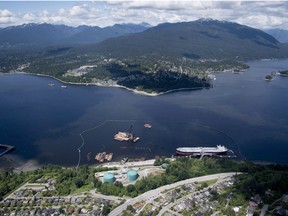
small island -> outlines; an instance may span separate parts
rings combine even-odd
[[[270,75],[266,75],[268,76],[265,76],[265,80],[267,81],[271,81],[273,78],[274,77]]]

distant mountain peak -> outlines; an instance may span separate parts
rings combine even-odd
[[[40,24],[32,23],[25,23],[19,26],[19,27],[23,28],[36,26]]]
[[[194,22],[205,23],[231,23],[229,21],[221,20],[219,20],[211,18],[201,18],[197,20]]]
[[[142,23],[127,23],[115,24],[111,27],[116,26],[142,26],[148,28],[153,26],[151,25],[150,24],[145,22],[140,22]]]

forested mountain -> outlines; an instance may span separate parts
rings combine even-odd
[[[115,37],[129,34],[142,31],[148,28],[150,26],[144,23],[140,24],[119,24],[112,26],[102,28],[95,26],[82,26],[74,27],[63,25],[56,25],[44,23],[45,24],[36,24],[32,23],[30,24],[25,24],[18,26],[13,26],[1,29],[0,30],[0,45],[5,47],[14,46],[14,47],[19,45],[24,46],[38,46],[61,45],[67,44],[71,45],[80,44],[97,43],[111,37]]]
[[[65,25],[59,25],[45,24],[47,23],[41,24],[37,24],[32,23],[28,24],[24,24],[19,26],[13,26],[1,29],[0,30],[0,45],[12,46],[21,45],[30,45],[28,46],[39,45],[44,46],[54,44],[59,41],[65,38],[69,37],[79,31],[77,28],[70,27]]]
[[[102,41],[108,38],[119,37],[117,36],[128,35],[134,33],[141,32],[145,30],[150,26],[144,23],[143,23],[138,25],[134,24],[115,24],[115,25],[102,28],[96,26],[94,27],[88,27],[81,31],[73,35],[65,40],[66,43],[75,44],[88,44],[97,43]]]
[[[283,57],[288,55],[288,50],[283,48],[282,44],[269,34],[257,29],[235,23],[208,19],[208,20],[201,19],[193,22],[169,23],[165,23],[148,29],[142,32],[117,38],[109,39],[91,48],[98,52],[109,54],[116,57],[143,56],[149,55],[156,56],[186,57],[192,59],[236,59],[243,60],[248,59],[275,58]]]
[[[101,85],[113,85],[117,84],[142,91],[153,92],[165,92],[173,89],[209,87],[211,78],[208,73],[225,70],[240,71],[248,68],[243,61],[256,59],[279,58],[288,58],[288,44],[281,43],[272,36],[260,30],[235,23],[206,19],[201,19],[193,22],[165,23],[144,30],[147,26],[127,25],[116,25],[104,28],[83,26],[77,28],[44,24],[40,27],[46,30],[46,35],[42,38],[38,36],[35,40],[40,44],[42,39],[48,44],[52,41],[58,41],[58,44],[44,48],[30,49],[7,50],[0,52],[0,71],[7,72],[13,70],[20,70],[32,73],[40,73],[47,74],[68,82],[101,83]],[[61,29],[59,34],[54,35],[55,31],[50,29]],[[30,42],[36,33],[26,40]],[[1,29],[0,36],[2,32],[8,29]]]

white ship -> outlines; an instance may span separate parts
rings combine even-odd
[[[226,154],[228,150],[225,146],[219,145],[216,146],[218,147],[180,147],[176,149],[176,154],[181,155],[187,156],[190,155],[194,156],[206,154],[213,155],[217,155]]]

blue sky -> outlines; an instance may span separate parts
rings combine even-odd
[[[117,23],[137,23],[146,22],[155,25],[164,22],[171,22],[192,21],[201,18],[210,18],[235,22],[257,28],[279,28],[288,29],[288,1],[214,1],[200,0],[198,1],[170,0],[155,1],[145,0],[123,1],[119,0],[97,1],[0,1],[0,27],[5,27],[13,25],[18,25],[26,23],[43,23],[64,24],[74,26],[83,25],[102,26],[108,26]]]
[[[7,9],[12,12],[19,12],[23,13],[32,12],[36,12],[44,10],[52,10],[50,11],[56,10],[60,8],[68,8],[74,5],[76,3],[74,2],[62,1],[57,2],[53,1],[9,1],[2,1],[1,3],[0,1],[1,9]]]

